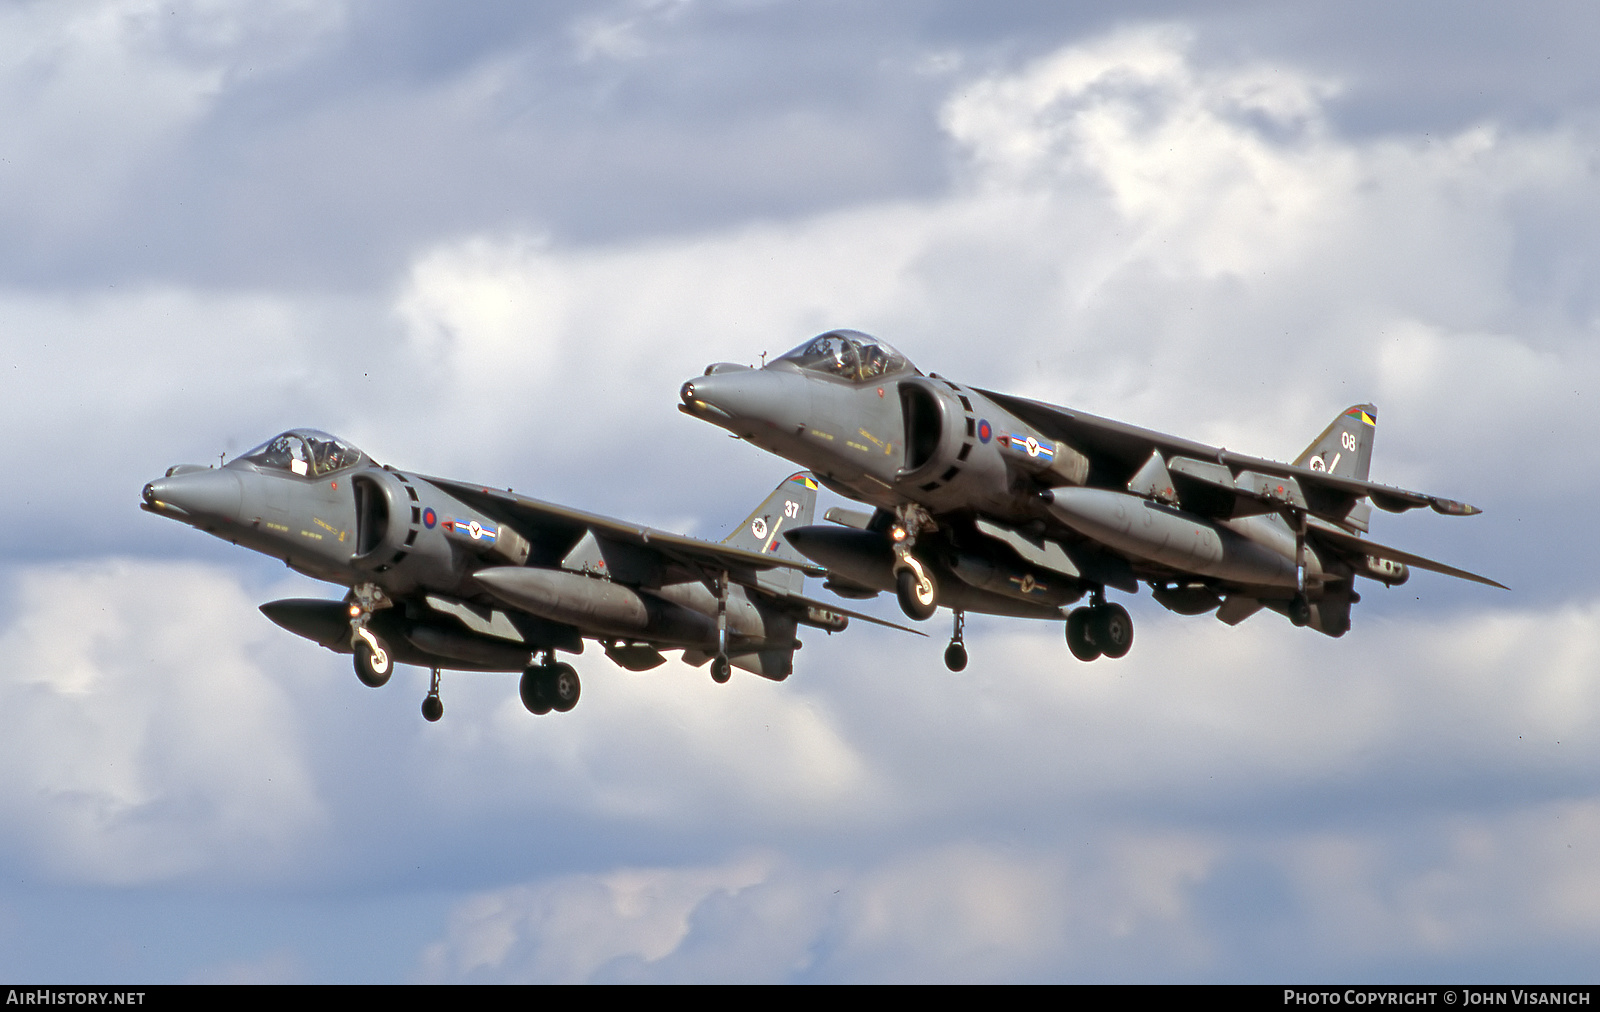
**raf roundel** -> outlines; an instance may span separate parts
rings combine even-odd
[[[978,436],[981,443],[987,444],[992,436],[992,429],[989,422],[985,419],[980,419],[978,426]]]
[[[423,510],[423,522],[425,526],[430,529],[434,527],[437,522],[437,515],[434,509],[430,507]]]

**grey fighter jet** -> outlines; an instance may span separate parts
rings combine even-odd
[[[1127,610],[1105,599],[1108,587],[1134,594],[1147,581],[1157,602],[1182,615],[1214,614],[1235,625],[1264,607],[1335,638],[1349,630],[1356,576],[1398,586],[1415,567],[1500,587],[1492,580],[1368,540],[1371,504],[1392,513],[1425,506],[1458,517],[1482,512],[1463,503],[1367,481],[1377,412],[1369,403],[1344,410],[1292,464],[1252,457],[1066,408],[965,386],[919,370],[888,344],[853,330],[822,334],[761,368],[719,362],[682,386],[680,409],[812,470],[827,487],[877,508],[872,512],[828,510],[841,527],[799,526],[784,532],[794,548],[828,568],[828,587],[849,598],[894,591],[908,617],[925,620],[941,605],[954,611],[954,632],[944,659],[953,671],[965,667],[964,612],[1065,620],[1067,646],[1081,660],[1126,655],[1134,632]],[[1087,594],[1089,605],[1065,611]]]
[[[777,681],[790,675],[799,624],[840,632],[852,617],[880,621],[803,597],[804,578],[823,573],[779,538],[790,527],[811,524],[818,485],[802,472],[788,478],[721,544],[668,533],[478,485],[424,476],[380,465],[345,441],[315,430],[297,428],[219,467],[179,465],[143,488],[143,508],[279,559],[304,574],[351,589],[343,601],[297,599],[272,602],[260,608],[274,623],[337,652],[353,654],[356,674],[369,687],[386,684],[396,661],[432,668],[432,682],[421,712],[432,722],[444,712],[439,693],[440,669],[521,671],[521,700],[535,714],[570,710],[580,698],[579,676],[555,652],[582,652],[584,638],[597,639],[613,662],[637,672],[665,663],[661,650],[680,649],[689,664],[709,664],[713,680],[726,683],[734,666]]]

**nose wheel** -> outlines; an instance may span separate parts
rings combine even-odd
[[[960,672],[967,666],[968,656],[964,643],[964,611],[957,608],[954,612],[954,626],[951,640],[944,654],[944,661],[948,669],[953,672]]]
[[[932,577],[920,563],[908,554],[904,558],[906,565],[898,570],[896,577],[897,597],[904,613],[914,620],[920,621],[932,617],[937,609],[936,588]]]
[[[393,669],[393,660],[380,640],[364,626],[353,635],[354,670],[359,680],[368,687],[377,688],[387,684]]]
[[[365,685],[375,688],[385,685],[392,674],[393,660],[382,641],[367,627],[373,612],[392,605],[386,594],[373,583],[355,585],[347,599],[351,634],[350,643],[354,657],[354,666],[358,679]]]

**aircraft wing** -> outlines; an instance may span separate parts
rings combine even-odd
[[[1321,525],[1310,527],[1309,536],[1312,541],[1319,541],[1332,546],[1334,550],[1344,554],[1358,556],[1363,555],[1395,561],[1410,566],[1503,589],[1509,588],[1495,580],[1397,549],[1354,536],[1344,531]]]
[[[1177,474],[1181,467],[1172,467],[1175,457],[1194,464],[1187,472],[1189,482],[1215,485],[1231,499],[1238,495],[1258,500],[1264,506],[1257,513],[1292,505],[1345,525],[1354,506],[1363,496],[1390,513],[1427,506],[1444,515],[1472,515],[1482,512],[1479,508],[1454,500],[1238,453],[1102,417],[1010,395],[982,390],[978,391],[1041,432],[1072,445],[1091,459],[1090,484],[1124,485],[1157,450]],[[1282,479],[1291,484],[1268,488],[1263,481],[1235,481],[1245,473]],[[1222,465],[1207,475],[1207,465]]]
[[[658,556],[663,563],[680,568],[685,579],[703,579],[707,574],[725,570],[736,583],[753,584],[756,573],[777,568],[796,569],[810,576],[824,576],[826,569],[808,562],[795,562],[780,557],[657,530],[502,490],[424,475],[424,479],[464,503],[512,527],[533,544],[539,564],[556,565],[587,534]]]
[[[893,629],[926,637],[927,634],[915,628],[885,620],[863,613],[841,608],[835,604],[819,601],[802,595],[790,593],[774,593],[768,589],[767,594],[790,605],[815,610],[830,612]]]

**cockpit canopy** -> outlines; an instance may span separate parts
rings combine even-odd
[[[822,373],[852,382],[867,383],[905,371],[914,369],[903,355],[884,342],[861,332],[850,330],[834,330],[818,336],[774,360],[774,364],[786,361],[804,370]]]
[[[315,429],[298,429],[285,432],[229,463],[246,462],[260,469],[286,471],[302,477],[319,477],[355,466],[367,459],[360,450],[330,434]]]

